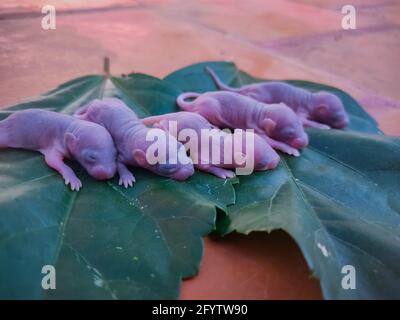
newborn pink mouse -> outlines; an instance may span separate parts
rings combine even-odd
[[[300,121],[293,110],[283,104],[274,104],[268,105],[236,93],[219,91],[221,92],[207,92],[203,94],[193,93],[184,93],[178,96],[177,103],[182,110],[195,112],[203,116],[211,123],[220,128],[245,129],[253,129],[273,147],[291,155],[297,156],[301,155],[297,149],[305,147],[308,143],[308,137],[304,130]],[[195,98],[192,102],[184,101],[188,98]]]
[[[195,134],[195,150],[191,150],[192,146],[189,146],[191,155],[198,154],[200,159],[192,159],[194,163],[195,168],[215,175],[221,178],[230,178],[236,176],[233,172],[225,169],[232,169],[241,167],[242,163],[239,164],[235,158],[234,138],[233,134],[225,132],[216,128],[212,125],[202,116],[198,114],[190,112],[177,112],[142,119],[143,123],[147,125],[151,125],[168,131],[184,144],[189,143],[190,139],[187,135],[189,132],[185,129],[192,129]],[[255,170],[260,171],[275,168],[280,160],[279,156],[268,144],[264,139],[260,138],[257,134],[251,133],[254,144],[253,148],[254,152],[253,155],[246,153],[246,136],[242,135],[240,150],[243,156],[252,156],[252,161]],[[218,163],[212,163],[212,160],[211,145],[207,154],[201,154],[201,146],[207,142],[204,139],[210,140],[211,134],[218,144],[219,153],[219,158]],[[226,145],[228,149],[227,158],[225,158],[224,149]],[[176,129],[173,133],[172,125],[176,125]],[[203,160],[201,164],[199,160]]]
[[[261,82],[243,86],[239,88],[230,87],[222,83],[221,81],[211,68],[206,67],[206,69],[219,89],[238,93],[247,96],[264,103],[284,103],[295,111],[300,118],[305,127],[313,127],[323,129],[328,129],[331,127],[340,129],[346,127],[349,123],[349,118],[341,101],[337,96],[329,92],[321,91],[313,93],[282,82]]]
[[[63,162],[63,158],[73,159],[77,160],[87,171],[90,175],[99,180],[108,179],[114,176],[116,169],[116,152],[111,135],[102,126],[86,121],[80,120],[68,115],[39,109],[28,109],[21,111],[17,111],[4,120],[0,122],[0,148],[19,148],[41,152],[45,157],[47,165],[59,172],[65,180],[65,184],[70,186],[72,190],[78,191],[82,186],[81,182],[70,167]]]
[[[95,100],[76,111],[75,116],[79,118],[95,122],[105,127],[110,133],[113,138],[118,151],[117,164],[117,170],[120,176],[119,184],[127,187],[132,186],[135,179],[133,175],[126,166],[129,165],[141,167],[160,175],[178,180],[184,180],[191,176],[194,172],[194,168],[192,162],[186,155],[184,147],[176,139],[166,132],[164,132],[167,145],[157,152],[164,153],[159,156],[165,156],[166,163],[151,163],[147,157],[147,150],[154,142],[145,140],[150,129],[145,126],[133,111],[120,100],[115,98],[106,98],[102,100]],[[175,163],[171,160],[171,156],[168,152],[170,147],[179,152],[180,159],[184,159],[186,163],[180,162],[176,159]]]

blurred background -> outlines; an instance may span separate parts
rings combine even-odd
[[[145,1],[121,0],[2,0],[0,4],[0,108],[47,91],[66,81],[83,75],[102,73],[104,55],[110,57],[112,74],[140,72],[162,77],[177,69],[193,63],[208,60],[233,60],[239,68],[255,76],[270,79],[301,79],[333,85],[351,94],[370,113],[376,118],[384,133],[400,135],[400,0],[254,0],[151,0]],[[205,256],[198,276],[183,283],[182,298],[235,299],[300,299],[321,298],[318,281],[313,279],[297,246],[289,236],[279,231],[268,235],[261,233],[248,236],[230,235],[222,239],[211,237],[205,239]],[[41,26],[43,5],[56,6],[56,30],[43,30]],[[342,30],[342,7],[349,4],[356,8],[356,30]]]

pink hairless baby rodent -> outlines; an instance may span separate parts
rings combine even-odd
[[[70,167],[63,162],[63,158],[75,159],[85,168],[90,175],[99,180],[108,179],[114,176],[116,169],[116,157],[117,153],[111,136],[106,129],[99,125],[86,121],[80,120],[68,115],[39,109],[28,109],[21,111],[17,111],[4,120],[0,122],[0,148],[19,148],[37,151],[41,152],[45,157],[47,165],[59,172],[64,179],[66,184],[69,184],[72,190],[78,191],[82,186],[81,182]]]
[[[293,110],[283,104],[274,104],[268,105],[236,93],[219,91],[221,92],[207,92],[202,94],[196,93],[184,93],[178,96],[177,103],[182,110],[195,112],[203,116],[211,123],[220,128],[227,128],[252,129],[268,142],[273,148],[278,149],[288,154],[299,156],[300,154],[298,150],[304,147],[308,144],[308,137],[304,130],[300,121]],[[196,98],[192,101],[185,101],[189,98]]]
[[[184,133],[186,129],[191,129],[195,132],[197,145],[195,149],[199,151],[199,158],[203,160],[201,164],[197,159],[193,159],[195,168],[213,174],[221,178],[230,178],[236,175],[231,171],[225,169],[232,169],[242,166],[235,159],[235,150],[233,147],[233,134],[225,132],[216,128],[211,124],[201,115],[191,112],[177,112],[142,119],[143,123],[167,130],[177,138],[181,143],[189,143],[187,137]],[[251,140],[254,144],[251,149],[253,151],[253,155],[246,153],[246,136],[242,134],[240,149],[242,154],[248,157],[252,156],[252,161],[255,170],[260,171],[275,168],[279,162],[279,156],[268,144],[265,140],[252,132],[248,132],[245,134],[252,134]],[[212,154],[207,150],[207,154],[201,154],[201,145],[206,142],[201,139],[209,139],[208,135],[203,134],[204,130],[209,134],[213,134],[217,139],[219,151],[219,159],[218,163],[212,163]],[[224,149],[226,143],[229,147],[230,151],[226,154],[229,159],[224,158]],[[174,120],[176,124],[176,130],[174,133],[171,127]],[[193,150],[189,151],[193,156]]]
[[[305,127],[313,127],[323,129],[328,129],[331,127],[340,129],[346,127],[349,123],[349,118],[341,101],[337,96],[329,92],[321,91],[312,93],[300,88],[281,82],[261,82],[243,86],[239,88],[229,87],[222,82],[211,68],[206,67],[206,69],[219,89],[238,93],[247,96],[264,103],[284,103],[295,111],[302,121]]]
[[[146,153],[152,142],[146,140],[147,133],[150,129],[144,125],[133,111],[120,100],[115,98],[106,98],[102,100],[94,100],[85,106],[76,111],[75,116],[80,118],[98,123],[105,127],[110,133],[113,138],[118,151],[117,164],[117,170],[120,176],[119,184],[126,187],[132,186],[135,179],[133,175],[129,170],[126,165],[138,166],[151,171],[159,175],[169,177],[178,180],[184,180],[191,176],[194,172],[194,168],[192,162],[186,155],[183,145],[172,136],[165,131],[166,141],[167,146],[157,152],[165,154],[166,163],[150,163],[147,158]],[[178,161],[172,163],[168,150],[173,146],[172,150],[176,150],[180,153],[181,159],[185,158],[185,164]]]

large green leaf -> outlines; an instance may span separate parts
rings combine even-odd
[[[73,165],[84,185],[79,193],[70,191],[60,176],[46,166],[40,153],[17,150],[0,150],[0,298],[16,299],[56,299],[60,298],[89,299],[135,299],[178,298],[181,279],[195,275],[202,255],[202,237],[214,228],[216,207],[222,210],[234,202],[234,191],[230,181],[222,180],[206,174],[197,173],[184,183],[156,176],[143,170],[134,169],[137,182],[133,188],[125,189],[118,186],[117,178],[107,182],[98,182],[87,175],[78,165]],[[92,99],[104,96],[118,96],[141,116],[159,113],[163,97],[158,91],[151,95],[152,88],[161,82],[153,77],[139,76],[141,89],[135,90],[136,78],[125,78],[94,76],[83,77],[62,85],[50,93],[1,111],[0,120],[16,110],[28,108],[40,108],[72,114],[78,107]],[[42,276],[41,270],[44,265],[53,265],[56,269],[56,290],[43,290],[41,286]],[[143,89],[151,98],[151,104],[139,104],[133,97],[137,94],[139,98]],[[164,108],[162,112],[172,111],[174,106],[170,104],[171,110]]]
[[[347,94],[335,88],[303,81],[288,81],[293,84],[311,90],[326,90],[334,92],[341,98],[351,118],[351,125],[346,131],[332,130],[309,130],[310,146],[304,150],[299,158],[282,155],[282,161],[276,170],[239,177],[240,183],[235,186],[237,196],[235,204],[228,208],[228,215],[221,218],[218,228],[221,235],[235,231],[247,234],[252,231],[271,231],[279,228],[287,231],[297,242],[315,276],[320,278],[323,293],[325,298],[400,298],[400,140],[382,135],[373,119]],[[211,66],[225,83],[234,86],[260,81],[236,69],[235,64],[224,62],[211,62],[193,65],[177,71],[165,78],[168,82],[184,91],[204,92],[217,89],[204,69],[205,64]],[[354,266],[356,273],[356,289],[342,289],[342,280],[345,275],[341,269],[346,265]]]

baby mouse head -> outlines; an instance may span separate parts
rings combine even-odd
[[[268,136],[274,139],[285,143],[297,149],[301,149],[308,145],[308,136],[304,130],[303,126],[300,120],[294,111],[286,105],[282,103],[278,104],[272,104],[267,106],[267,110],[265,119],[261,123],[264,130]]]
[[[186,151],[183,145],[179,142],[172,135],[165,131],[158,128],[153,128],[148,130],[147,137],[143,136],[143,141],[141,140],[132,151],[133,158],[139,166],[155,173],[156,174],[178,180],[185,180],[195,173],[192,160],[186,155]]]
[[[116,159],[117,153],[111,136],[106,129],[97,124],[88,122],[88,123],[73,132],[67,132],[64,137],[66,146],[75,159],[85,168],[90,175],[99,180],[109,179],[113,177],[116,171]]]
[[[246,156],[247,165],[252,165],[254,170],[261,171],[275,168],[278,164],[280,159],[278,154],[271,147],[266,141],[257,134],[251,131],[242,131],[241,134],[241,144],[240,157],[236,158],[238,150],[234,146],[233,151],[233,158],[232,163],[234,164],[235,168],[239,167],[240,168],[244,166],[243,161]],[[233,138],[233,134],[229,135]]]
[[[262,171],[270,169],[274,169],[278,164],[280,160],[279,155],[275,151],[266,141],[256,134],[254,134],[254,167],[256,171]]]
[[[342,102],[336,95],[326,92],[323,91],[312,94],[312,104],[313,108],[312,117],[316,121],[327,124],[334,128],[340,129],[346,127],[349,123],[349,119]]]

